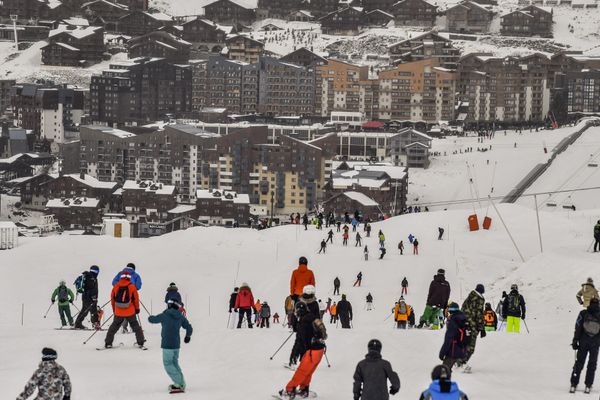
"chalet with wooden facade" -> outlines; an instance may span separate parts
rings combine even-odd
[[[464,1],[447,9],[445,15],[446,13],[447,28],[449,32],[470,33],[487,33],[494,15],[493,10],[474,1]]]
[[[161,31],[156,31],[145,35],[132,38],[128,43],[128,54],[129,58],[146,57],[153,57],[164,58],[170,62],[179,63],[187,63],[190,58],[190,54],[191,44],[169,33]]]
[[[162,13],[152,13],[141,11],[135,11],[120,18],[117,22],[117,31],[123,34],[133,36],[141,36],[154,31],[158,30],[162,27],[173,25],[174,21],[172,17]]]
[[[134,223],[163,222],[168,221],[168,211],[177,206],[176,199],[177,190],[175,186],[151,181],[138,181],[128,180],[123,183],[123,188],[122,198],[124,211],[128,220]]]
[[[552,25],[553,23],[553,12],[551,8],[542,7],[535,5],[531,5],[501,16],[501,34],[507,36],[529,36],[552,37],[553,33]]]
[[[62,18],[67,18],[72,15],[73,11],[66,3],[65,1],[55,0],[42,1],[38,0],[3,0],[0,3],[0,17],[8,19],[12,15],[18,15],[20,20],[43,20],[50,21]]]
[[[197,18],[187,22],[182,25],[183,30],[182,35],[182,39],[192,44],[193,50],[215,53],[219,53],[225,45],[227,35],[235,33],[235,30],[233,26],[229,26],[219,25],[212,21],[198,17]]]
[[[327,63],[327,59],[324,58],[309,50],[304,47],[302,47],[280,58],[280,61],[286,62],[307,67],[309,66],[322,65]]]
[[[390,12],[392,8],[393,4],[397,2],[397,0],[363,0],[362,5],[366,12],[376,10],[378,9],[386,12]]]
[[[256,0],[218,0],[204,6],[205,14],[205,18],[218,23],[237,25],[237,24],[248,25],[252,24],[256,19],[256,11],[257,7]]]
[[[130,13],[129,8],[123,4],[108,0],[94,0],[84,3],[81,7],[81,12],[89,21],[93,21],[95,25],[99,25],[104,27],[106,31],[116,31],[116,24],[119,19]]]
[[[196,195],[196,208],[193,212],[194,216],[198,221],[212,225],[218,225],[231,226],[235,223],[242,224],[246,224],[250,217],[250,197],[246,194],[239,194],[233,191],[210,189],[208,190],[197,190]]]
[[[302,6],[302,0],[258,0],[256,14],[258,19],[277,18],[281,19],[285,19],[290,13],[299,10]]]
[[[441,66],[452,69],[456,69],[460,54],[460,49],[454,47],[451,40],[441,36],[434,31],[430,31],[418,36],[395,43],[388,47],[389,56],[393,63],[399,63],[408,62],[432,58],[440,60]]]
[[[395,3],[391,8],[391,12],[395,18],[395,22],[397,26],[418,26],[431,27],[435,25],[438,7],[424,0],[402,0]]]
[[[104,29],[101,27],[91,27],[79,28],[71,26],[61,25],[58,29],[51,31],[49,37],[49,44],[42,48],[42,62],[46,65],[71,66],[80,67],[99,62],[102,60],[105,51],[104,36]]]
[[[372,27],[382,27],[387,26],[390,22],[394,21],[394,15],[379,9],[369,11],[365,13],[365,25]]]
[[[228,58],[232,60],[244,62],[252,64],[258,62],[259,58],[264,52],[264,43],[244,35],[237,35],[227,39],[226,44],[228,51]]]
[[[321,26],[322,34],[339,35],[355,35],[359,33],[365,21],[365,15],[362,9],[355,7],[346,7],[332,12],[319,19]]]
[[[307,22],[311,22],[315,20],[315,16],[309,11],[305,10],[299,10],[291,12],[287,15],[286,19],[290,21]]]

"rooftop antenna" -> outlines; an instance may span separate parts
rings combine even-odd
[[[16,49],[18,52],[18,45],[17,28],[16,26],[18,18],[18,15],[14,14],[11,14],[10,17],[13,23],[13,28],[15,44]]]

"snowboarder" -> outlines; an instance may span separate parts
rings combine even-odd
[[[382,343],[377,339],[371,339],[368,343],[368,352],[364,360],[360,361],[357,366],[353,377],[354,379],[353,391],[354,395],[354,400],[389,400],[387,382],[390,382],[389,394],[394,395],[400,390],[400,380],[397,374],[392,368],[391,364],[386,360],[382,359],[381,355]]]
[[[586,283],[582,284],[582,288],[578,292],[576,295],[578,301],[584,308],[588,308],[591,298],[599,298],[599,294],[594,285],[593,279],[590,277],[588,277]]]
[[[230,296],[229,303],[229,313],[231,313],[233,311],[235,311],[235,305],[239,289],[238,287],[235,287],[233,291]]]
[[[445,230],[441,227],[438,227],[438,240],[442,240],[443,239],[443,235]]]
[[[365,261],[368,261],[369,254],[368,247],[369,246],[365,245],[363,253],[364,253],[364,257]]]
[[[422,393],[419,400],[443,400],[447,399],[462,400],[469,400],[466,394],[459,390],[458,385],[454,382],[451,381],[451,369],[444,365],[438,365],[433,370],[431,374],[432,382],[427,390]]]
[[[334,301],[330,308],[330,324],[337,323],[338,318],[337,315],[337,303],[335,302]]]
[[[419,243],[417,238],[414,238],[413,243],[412,241],[413,247],[413,253],[414,255],[418,255],[419,253],[418,249]]]
[[[342,299],[337,305],[336,311],[337,315],[341,322],[342,328],[347,329],[351,328],[350,322],[351,322],[353,318],[352,307],[350,303],[346,299],[346,295],[342,293]]]
[[[171,282],[167,288],[166,291],[165,300],[164,300],[167,305],[169,300],[174,300],[183,305],[181,294],[179,293],[177,285],[173,282]],[[230,298],[230,311],[228,312],[231,312],[232,304]]]
[[[252,329],[252,318],[251,311],[254,306],[254,300],[252,292],[247,283],[243,282],[240,287],[239,291],[237,295],[234,307],[236,309],[239,311],[239,316],[238,320],[237,329],[240,329],[243,321],[244,315],[247,317],[248,328]]]
[[[271,314],[270,307],[266,301],[262,303],[259,314],[260,314],[260,323],[259,327],[262,328],[266,326],[266,328],[270,328],[270,320]]]
[[[193,329],[190,323],[180,311],[181,304],[172,298],[168,303],[168,308],[160,314],[154,316],[150,315],[147,320],[152,324],[156,324],[160,323],[162,327],[161,334],[161,344],[163,359],[163,364],[166,372],[172,380],[173,384],[169,386],[170,393],[181,393],[185,391],[186,385],[182,370],[179,364],[180,338],[180,329],[185,329],[184,344],[190,342]]]
[[[306,304],[308,308],[311,313],[318,317],[320,309],[317,300],[315,296],[316,288],[312,285],[306,285],[303,289],[303,294],[299,297],[298,301]]]
[[[467,344],[465,358],[464,357],[465,372],[470,372],[471,367],[467,364],[475,350],[478,334],[483,339],[486,335],[484,319],[484,314],[485,300],[483,296],[485,290],[483,284],[477,284],[475,289],[471,291],[462,305],[461,310],[467,317],[469,335],[469,340]]]
[[[505,321],[506,319],[506,331],[509,332],[520,333],[520,321],[525,319],[526,310],[524,297],[518,293],[518,285],[512,284],[510,293],[504,300],[502,310],[502,316]]]
[[[57,353],[54,349],[48,348],[42,348],[42,360],[37,369],[27,383],[22,393],[17,398],[17,400],[25,400],[34,394],[37,388],[36,400],[69,400],[71,395],[72,388],[69,376],[65,369],[56,362],[57,357]]]
[[[145,340],[143,332],[137,319],[137,315],[140,311],[140,305],[139,296],[136,288],[131,281],[131,276],[128,270],[123,270],[121,278],[113,288],[111,294],[111,301],[114,317],[113,321],[108,330],[105,340],[105,348],[111,348],[113,344],[115,334],[122,325],[123,321],[127,320],[132,329],[135,333],[137,344],[141,348],[144,344]]]
[[[366,297],[366,311],[369,311],[373,309],[373,297],[370,292],[369,292],[367,296]]]
[[[600,251],[600,220],[598,220],[596,225],[594,227],[594,241],[595,239],[594,246],[594,252],[596,252]]]
[[[343,246],[347,246],[349,235],[350,234],[346,231],[345,230],[342,236],[343,238]]]
[[[400,252],[400,255],[403,255],[404,245],[402,240],[401,240],[398,245],[398,248]]]
[[[97,277],[100,271],[99,267],[95,265],[92,265],[89,270],[82,273],[80,277],[75,281],[75,285],[79,293],[82,293],[82,306],[74,325],[74,329],[87,329],[82,323],[88,313],[90,313],[92,325],[97,329],[99,329],[98,317],[97,316],[97,310],[98,286]]]
[[[440,268],[430,284],[426,305],[423,315],[421,316],[418,328],[422,328],[425,324],[430,326],[438,312],[438,309],[445,309],[447,306],[451,290],[449,283],[445,280],[445,270]]]
[[[65,280],[61,280],[58,287],[54,291],[51,296],[51,301],[53,305],[58,297],[58,309],[62,327],[66,326],[68,321],[69,326],[73,326],[73,319],[71,315],[70,304],[72,304],[74,299],[74,295],[71,289],[67,288]]]
[[[327,307],[325,303],[320,299],[318,300],[319,312],[319,317],[322,321],[324,316],[324,315],[327,310]]]
[[[380,255],[379,260],[383,259],[386,253],[386,251],[385,247],[381,247],[380,250]]]
[[[399,300],[395,305],[393,310],[394,314],[394,318],[397,324],[397,329],[407,329],[407,324],[413,308],[406,304],[405,299],[401,296]]]
[[[358,286],[359,287],[361,286],[362,278],[362,272],[359,272],[357,276],[357,278],[353,286],[354,287]]]
[[[279,391],[279,395],[283,399],[293,400],[297,395],[300,397],[308,397],[310,384],[313,374],[317,368],[325,352],[326,347],[325,342],[327,335],[325,326],[318,316],[312,313],[304,303],[298,302],[296,306],[296,316],[298,320],[296,332],[296,341],[294,345],[301,357],[300,363],[292,378],[288,383],[285,388]]]
[[[380,248],[385,246],[385,236],[382,231],[383,230],[379,230],[378,236],[379,244]]]
[[[326,251],[327,243],[324,239],[321,242],[319,252],[318,250],[318,254],[324,253],[325,255]]]
[[[362,247],[362,243],[361,240],[362,238],[359,232],[357,232],[356,235],[356,240],[355,247]]]
[[[456,362],[462,361],[465,357],[466,353],[466,346],[468,345],[467,330],[467,318],[464,313],[460,309],[458,304],[453,302],[448,307],[448,311],[450,316],[447,322],[447,328],[443,345],[440,350],[439,357],[443,362],[444,365],[448,367],[450,371]]]
[[[329,243],[333,244],[333,240],[334,232],[331,230],[329,230],[328,235],[327,242],[331,242]]]
[[[408,293],[408,281],[406,277],[404,277],[401,283],[401,295],[404,295]]]
[[[290,282],[290,293],[295,301],[303,292],[303,288],[307,285],[316,285],[315,280],[313,272],[307,267],[308,263],[307,258],[303,256],[299,258],[299,264],[298,268],[293,271]]]
[[[581,372],[582,372],[586,359],[589,355],[587,370],[585,380],[585,393],[589,393],[594,381],[600,343],[600,311],[599,300],[593,297],[587,309],[580,312],[576,321],[575,327],[575,331],[572,343],[572,348],[577,351],[576,358],[571,377],[571,387],[570,392],[574,393],[579,382]]]
[[[334,286],[333,295],[339,295],[340,284],[341,284],[339,279],[340,278],[336,277],[333,282]]]
[[[484,321],[485,327],[483,328],[487,331],[495,331],[497,330],[497,326],[498,320],[497,315],[493,310],[490,303],[486,303],[485,305],[484,316]]]

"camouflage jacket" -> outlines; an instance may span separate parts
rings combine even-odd
[[[476,333],[484,330],[484,314],[485,300],[483,296],[474,290],[472,290],[465,301],[463,303],[461,309],[463,311],[467,318],[471,331]]]
[[[64,368],[54,361],[42,361],[37,369],[26,385],[24,390],[17,398],[17,400],[24,400],[28,398],[34,393],[37,387],[38,393],[34,400],[62,400],[64,396],[71,396],[71,384],[69,376]]]

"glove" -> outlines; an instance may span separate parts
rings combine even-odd
[[[355,400],[360,400],[360,396],[359,394],[355,394],[353,398]]]
[[[571,347],[572,345],[573,350],[578,350],[579,348],[579,344],[577,340],[575,340],[573,341]]]
[[[136,309],[135,312],[137,314],[141,313],[140,312],[140,309]]]
[[[236,312],[237,314],[238,310],[237,307],[236,309],[235,307],[234,312]]]
[[[522,315],[521,319],[524,320],[525,320],[525,315]]]
[[[69,303],[72,304],[73,304],[73,300],[70,300]]]
[[[70,395],[64,395],[62,400],[70,400]]]
[[[444,356],[441,354],[440,353],[439,358],[441,361],[444,361]]]
[[[487,337],[486,336],[486,331],[484,330],[483,329],[480,333],[481,338]]]
[[[399,392],[399,388],[395,388],[392,386],[390,386],[389,394],[394,395]]]
[[[186,344],[190,342],[191,338],[192,337],[186,336],[184,339],[184,343],[186,343]]]
[[[233,312],[231,311],[233,310],[229,309],[229,313]]]
[[[55,302],[55,300],[51,300],[51,303],[54,304]]]

